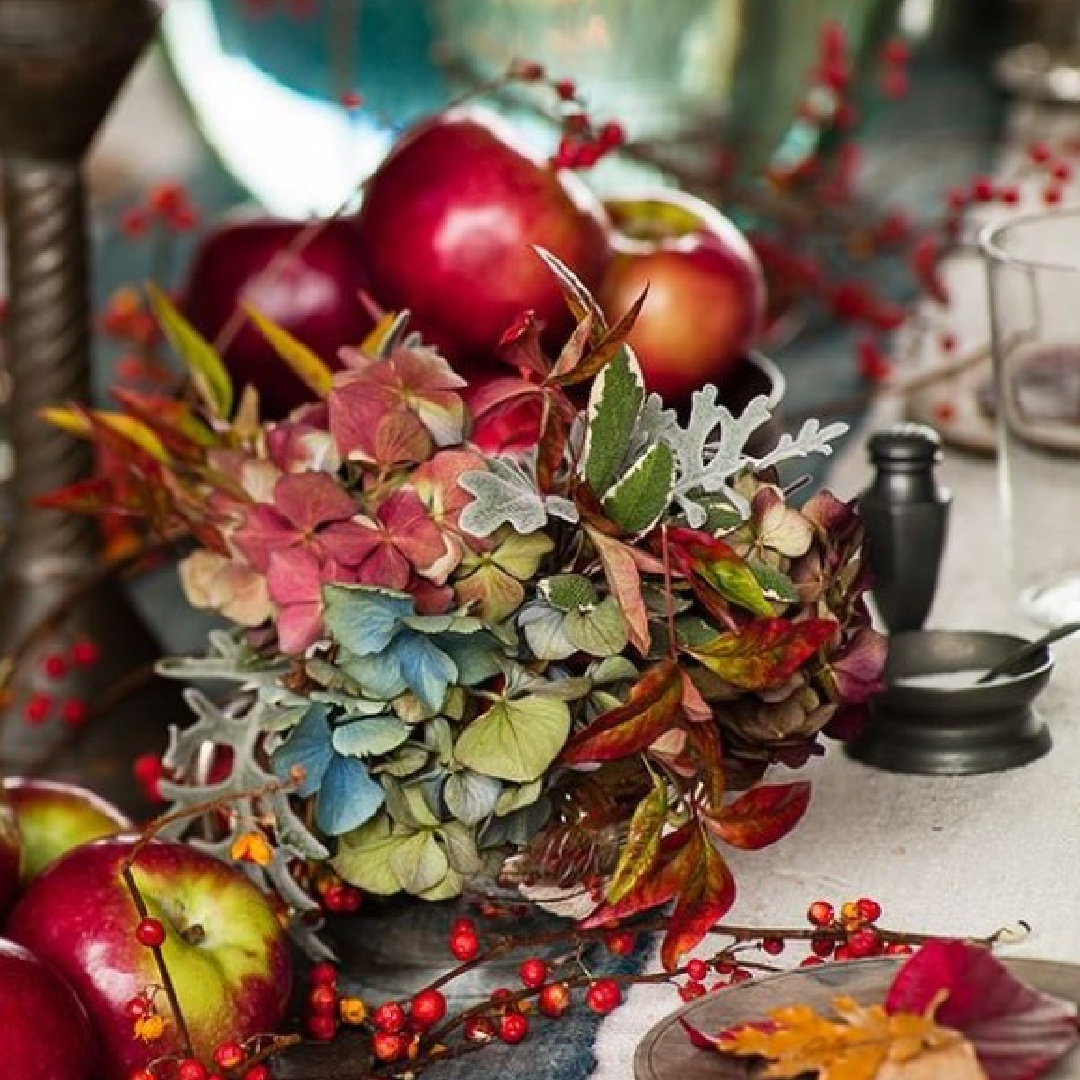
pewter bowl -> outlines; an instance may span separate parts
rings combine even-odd
[[[939,775],[957,775],[993,772],[1024,765],[1044,755],[1052,745],[1049,732],[1032,705],[1049,680],[1054,663],[1049,648],[1039,650],[1008,676],[980,686],[974,683],[979,675],[1026,643],[1022,637],[990,632],[944,631],[918,631],[894,636],[889,643],[885,690],[871,701],[871,714],[863,733],[846,748],[850,756],[869,765],[893,772]]]

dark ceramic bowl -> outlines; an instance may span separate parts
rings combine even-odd
[[[1000,662],[1027,642],[1024,638],[999,633],[954,631],[917,631],[890,638],[885,690],[872,701],[870,717],[863,733],[848,746],[848,753],[857,760],[888,771],[938,775],[954,775],[992,772],[1024,765],[1048,752],[1051,742],[1049,731],[1033,710],[1033,703],[1049,681],[1054,662],[1048,648],[1041,649],[1018,667],[1014,674],[985,685],[974,685],[977,674]]]

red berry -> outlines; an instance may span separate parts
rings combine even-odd
[[[538,1005],[542,1014],[550,1018],[558,1018],[565,1014],[572,1006],[572,994],[566,985],[561,983],[554,983],[544,987],[539,996]]]
[[[404,1057],[408,1051],[409,1041],[408,1037],[402,1034],[380,1031],[375,1034],[373,1042],[373,1050],[375,1058],[382,1062],[394,1062]]]
[[[685,1003],[696,999],[707,993],[707,988],[702,982],[694,981],[690,981],[678,988],[679,996]]]
[[[529,1023],[527,1018],[519,1013],[510,1013],[500,1018],[498,1026],[498,1037],[502,1042],[513,1045],[520,1043],[526,1038],[529,1032]]]
[[[410,1009],[410,1018],[414,1026],[422,1030],[432,1027],[444,1018],[447,1012],[447,1002],[445,996],[439,991],[435,989],[426,989],[419,992],[413,997]]]
[[[310,992],[308,1003],[312,1012],[316,1015],[335,1016],[337,1012],[338,996],[334,987],[327,985],[318,985]]]
[[[885,946],[884,951],[885,955],[889,956],[910,955],[913,951],[911,946],[902,942],[891,942]]]
[[[467,1042],[486,1043],[495,1038],[495,1028],[491,1018],[484,1016],[475,1016],[468,1019],[463,1026],[463,1036]]]
[[[336,1033],[338,1025],[335,1017],[317,1015],[307,1017],[305,1023],[308,1033],[315,1039],[319,1041],[330,1041]],[[376,1042],[382,1033],[376,1033]]]
[[[339,904],[338,911],[346,913],[354,913],[361,907],[363,898],[363,893],[355,887],[347,884],[342,884],[340,887]]]
[[[403,1032],[407,1022],[407,1015],[402,1005],[397,1002],[385,1002],[376,1008],[373,1015],[373,1021],[378,1031],[393,1034]]]
[[[771,956],[776,956],[782,954],[785,948],[785,943],[783,939],[778,937],[767,937],[762,940],[762,951]]]
[[[739,967],[730,975],[730,980],[733,985],[750,981],[753,977],[752,972],[745,968]]]
[[[813,967],[818,966],[824,963],[824,961],[820,956],[814,955],[809,955],[800,962],[799,967]]]
[[[136,928],[135,935],[138,942],[144,946],[150,948],[158,947],[165,941],[165,928],[161,921],[152,917],[147,917],[140,920]]]
[[[46,656],[43,660],[42,665],[44,673],[47,678],[54,680],[62,679],[66,675],[68,668],[67,662],[65,656],[55,653]]]
[[[178,1064],[177,1073],[177,1080],[206,1080],[208,1071],[201,1061],[195,1058],[186,1058]]]
[[[992,201],[995,195],[995,189],[993,181],[987,177],[978,177],[972,182],[971,189],[971,193],[972,197],[975,201],[984,203]]]
[[[861,897],[856,902],[857,907],[860,917],[867,923],[874,923],[882,916],[882,909],[880,904],[871,898]],[[955,340],[954,338],[952,347],[955,348]],[[941,346],[945,347],[945,342],[943,341]]]
[[[707,977],[709,968],[707,963],[703,960],[696,958],[691,960],[686,964],[688,978],[694,981],[702,981]]]
[[[836,943],[834,939],[826,935],[814,935],[811,939],[810,946],[813,954],[820,958],[827,958],[832,955],[836,947]]]
[[[89,720],[91,713],[90,705],[82,698],[68,698],[61,703],[60,714],[62,722],[70,727],[77,728],[82,726]]]
[[[463,963],[474,960],[480,954],[480,940],[474,931],[466,930],[454,934],[450,941],[450,951],[457,960]]]
[[[138,995],[129,1000],[124,1007],[125,1014],[129,1019],[136,1020],[145,1016],[148,1012],[150,1008],[150,1003],[143,995]]]
[[[852,956],[858,958],[873,956],[878,950],[880,943],[880,938],[874,930],[869,928],[863,928],[850,933],[847,939],[847,946]]]
[[[247,1069],[243,1074],[243,1080],[270,1080],[271,1075],[269,1066],[261,1062]]]
[[[30,725],[38,725],[45,721],[54,708],[55,701],[50,695],[43,693],[34,693],[26,702],[23,709],[23,717],[25,722]]]
[[[338,978],[338,973],[335,965],[326,961],[314,964],[311,977],[314,985],[319,986],[335,986]]]
[[[607,1015],[620,1005],[622,1001],[622,990],[619,984],[613,979],[600,979],[591,983],[586,992],[585,1000],[587,1005],[591,1010],[599,1015]]]
[[[568,101],[572,101],[576,96],[577,91],[576,84],[570,80],[563,79],[555,82],[554,87],[561,100]]]
[[[612,931],[605,935],[604,941],[608,951],[615,955],[624,956],[632,954],[636,945],[636,934],[630,931]]]
[[[1058,205],[1062,200],[1062,191],[1060,187],[1055,184],[1050,184],[1042,191],[1042,199],[1045,205],[1051,206]]]
[[[537,957],[530,957],[521,962],[519,969],[519,977],[523,985],[528,989],[539,989],[545,982],[548,976],[549,970],[548,964],[543,960]]]
[[[819,900],[812,903],[809,908],[807,914],[808,921],[814,926],[823,927],[831,926],[835,918],[835,910],[832,905],[827,902]]]
[[[836,947],[833,956],[834,960],[842,962],[853,959],[853,955],[850,949],[845,943]]]
[[[150,1068],[140,1068],[131,1073],[127,1080],[157,1080],[156,1074]]]
[[[71,651],[71,659],[78,667],[88,667],[96,664],[100,657],[100,651],[96,643],[89,639],[81,639],[73,644]]]
[[[468,933],[476,934],[477,930],[475,922],[472,918],[466,917],[459,917],[454,923],[451,930],[451,934]]]
[[[617,122],[612,121],[604,124],[601,128],[599,134],[600,144],[607,149],[615,149],[624,145],[626,141],[626,134],[625,130],[621,124]]]
[[[341,103],[344,109],[351,112],[359,109],[362,103],[361,95],[355,91],[346,91],[341,98]]]
[[[242,1046],[236,1041],[227,1041],[218,1045],[213,1052],[214,1063],[220,1068],[228,1070],[238,1067],[244,1061],[244,1052]]]
[[[910,48],[906,40],[896,36],[885,43],[882,54],[885,61],[890,64],[897,65],[904,65],[910,60]]]
[[[1028,155],[1033,162],[1037,164],[1044,164],[1050,160],[1051,156],[1051,152],[1049,147],[1045,142],[1038,141],[1030,144],[1028,148]]]

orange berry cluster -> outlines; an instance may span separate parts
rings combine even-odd
[[[819,931],[810,938],[811,953],[800,966],[813,966],[829,959],[840,961],[886,955],[906,955],[912,951],[911,946],[901,942],[886,942],[877,925],[882,913],[881,905],[871,898],[863,897],[844,902],[838,910],[825,900],[816,900],[808,907],[807,918],[810,924]]]

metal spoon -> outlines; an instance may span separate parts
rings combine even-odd
[[[982,685],[1009,672],[1020,663],[1038,652],[1046,646],[1072,634],[1080,631],[1080,622],[1070,622],[1057,627],[1038,638],[1021,646],[1001,661],[990,668],[976,680],[976,685]]]

